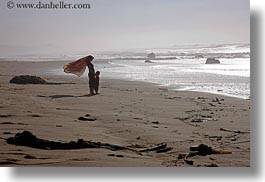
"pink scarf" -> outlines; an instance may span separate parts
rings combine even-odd
[[[87,64],[87,63],[91,61],[88,57],[89,56],[82,58],[76,61],[69,63],[65,65],[64,66],[63,68],[65,73],[71,73],[76,75],[80,77],[81,76],[82,76],[86,68]]]

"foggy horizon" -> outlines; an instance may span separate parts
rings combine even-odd
[[[85,52],[126,50],[147,48],[170,47],[178,45],[192,45],[199,44],[203,45],[216,44],[225,44],[246,43],[250,43],[250,13],[248,0],[219,1],[205,0],[200,1],[194,0],[181,1],[177,0],[155,1],[146,0],[140,1],[124,1],[118,0],[114,2],[101,0],[81,1],[72,1],[65,1],[70,2],[91,3],[91,9],[85,10],[41,10],[19,9],[6,9],[6,1],[1,2],[0,13],[1,28],[0,33],[0,51],[1,55],[45,53],[57,53],[59,54],[77,52]],[[18,3],[30,3],[36,1],[20,1]],[[40,1],[44,3],[50,1]]]

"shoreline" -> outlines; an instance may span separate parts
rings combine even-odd
[[[217,97],[220,96],[218,97],[224,96],[229,98],[229,97],[237,99],[248,100],[246,101],[251,101],[251,99],[250,98],[246,98],[238,96],[231,95],[223,93],[224,94],[217,92],[201,91],[193,90],[177,89],[173,88],[172,86],[168,86],[156,83],[147,82],[143,81],[136,81],[127,79],[113,78],[103,78],[101,79],[108,80],[112,80],[133,82],[137,83],[137,82],[145,84],[149,84],[156,87],[162,87],[171,91],[182,92],[186,92],[197,93],[198,95],[201,94],[205,94],[216,95]],[[82,79],[84,79],[83,77]]]
[[[138,80],[135,80],[127,78],[112,78],[104,77],[100,79],[108,79],[121,80],[133,82],[141,82],[154,85],[161,87],[164,87],[174,91],[194,92],[203,93],[215,94],[216,95],[225,96],[234,98],[238,98],[247,100],[251,100],[251,95],[247,96],[249,97],[239,96],[233,95],[225,93],[221,93],[217,91],[213,92],[209,91],[196,90],[182,89],[177,89],[169,85],[166,85],[158,83],[151,82]],[[59,65],[61,66],[70,62],[71,62],[70,60],[68,61],[63,60],[63,61],[24,61],[0,61],[0,63],[8,63],[12,62],[17,63],[32,63],[53,64]],[[58,77],[60,76],[68,78],[72,76],[75,77],[76,77],[75,75],[71,74],[64,75],[62,74],[50,74]],[[84,74],[80,79],[85,79],[85,78]],[[49,73],[46,73],[43,75],[47,75]],[[106,60],[102,61],[105,63]],[[53,67],[49,68],[52,69],[52,68]],[[62,72],[63,74],[63,71]]]
[[[63,62],[27,63],[20,64],[0,62],[0,86],[2,93],[0,100],[1,105],[0,116],[1,123],[0,132],[1,154],[0,161],[2,166],[78,166],[131,167],[135,166],[142,167],[146,166],[153,167],[202,167],[209,166],[232,167],[250,167],[250,123],[249,119],[250,101],[243,99],[201,92],[185,91],[175,91],[165,87],[150,83],[112,79],[100,79],[100,94],[89,97],[87,88],[88,80],[84,78],[49,75],[43,71],[51,67],[60,66]],[[44,150],[7,144],[3,138],[13,137],[17,132],[30,131],[39,138],[51,141],[68,142],[83,139],[87,141],[100,142],[129,148],[133,150],[114,151],[102,148],[94,148],[71,150]],[[190,165],[178,156],[189,152],[189,147],[200,144],[206,144],[214,149],[232,152],[232,154],[218,154],[190,157],[194,164]],[[52,85],[24,85],[10,84],[9,80],[14,76],[25,74],[37,75],[51,82],[73,83],[75,84]],[[137,153],[132,151],[142,151],[165,143],[168,151],[159,152],[155,151]],[[86,118],[88,114],[97,120],[89,121],[78,120],[81,116]]]

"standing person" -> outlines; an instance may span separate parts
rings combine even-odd
[[[79,59],[76,61],[66,64],[63,68],[65,73],[71,73],[76,75],[80,77],[82,76],[85,71],[86,67],[88,67],[89,73],[88,72],[89,83],[90,95],[94,95],[95,93],[95,86],[96,82],[94,66],[91,62],[93,61],[94,57],[90,55]]]
[[[96,81],[95,77],[95,73],[94,66],[91,62],[93,61],[94,57],[90,55],[91,56],[86,57],[88,58],[87,65],[89,72],[88,74],[89,82],[90,95],[95,95],[95,91],[94,93]]]
[[[96,72],[95,76],[96,74],[95,79],[95,90],[96,94],[98,94],[99,86],[99,79],[100,71],[96,71]]]

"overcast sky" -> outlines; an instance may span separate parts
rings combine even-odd
[[[10,9],[6,8],[6,3],[10,0],[1,0],[0,5],[0,20],[1,24],[0,33],[0,53],[11,53],[51,51],[58,53],[80,51],[114,50],[121,49],[163,47],[167,46],[187,44],[207,44],[230,43],[250,43],[250,20],[249,0],[80,0],[76,1],[68,0],[63,0],[66,2],[91,3],[91,9],[73,10],[46,10]],[[39,1],[27,0],[14,0],[14,2],[26,3]],[[43,3],[50,2],[46,0],[42,0]]]

